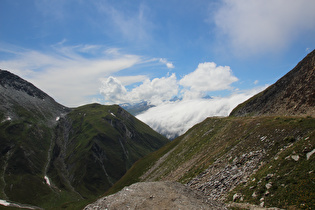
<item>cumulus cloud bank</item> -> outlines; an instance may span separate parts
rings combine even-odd
[[[151,108],[147,111],[141,114],[137,115],[137,118],[148,124],[152,128],[162,134],[171,139],[186,132],[190,128],[196,124],[211,116],[227,116],[232,110],[235,107],[240,103],[246,100],[255,94],[263,90],[263,88],[259,88],[248,91],[242,93],[234,94],[228,97],[221,97],[210,99],[198,99],[184,100],[172,102],[166,102],[156,107]]]
[[[147,101],[151,104],[156,105],[160,104],[164,101],[169,100],[176,95],[177,95],[178,91],[177,79],[175,73],[167,77],[158,78],[152,79],[152,81],[148,79],[144,80],[142,84],[129,91],[125,88],[117,78],[112,77],[106,78],[108,79],[102,81],[102,85],[100,89],[100,93],[104,95],[105,99],[108,103],[136,103],[142,101]]]
[[[225,34],[236,52],[249,55],[253,53],[272,52],[283,49],[289,45],[301,34],[312,32],[314,35],[315,27],[313,21],[315,18],[314,8],[315,10],[315,1],[311,0],[277,0],[273,1],[257,0],[254,1],[250,0],[223,0],[221,7],[215,12],[214,21],[220,33]]]
[[[198,93],[203,93],[212,91],[231,89],[230,84],[238,80],[234,75],[233,77],[230,67],[226,66],[218,66],[213,62],[206,62],[198,65],[198,68],[193,72],[185,76],[180,80],[180,84],[190,90],[185,90],[185,98],[189,98],[198,96]]]
[[[106,101],[110,103],[136,103],[141,101],[145,101],[156,106],[136,116],[141,120],[150,126],[155,130],[161,133],[169,138],[173,138],[184,133],[192,126],[211,116],[227,116],[235,106],[257,93],[260,89],[254,89],[246,92],[236,93],[226,97],[217,97],[209,99],[202,98],[211,91],[226,90],[235,91],[231,84],[239,80],[233,75],[229,66],[218,66],[212,62],[206,62],[198,65],[196,70],[184,76],[182,79],[178,80],[175,73],[161,78],[156,78],[152,80],[146,79],[141,85],[129,90],[116,78],[110,77],[103,81],[100,91],[104,96]],[[177,97],[177,100],[171,100]]]

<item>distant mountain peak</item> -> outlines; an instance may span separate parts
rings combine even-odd
[[[281,78],[274,84],[270,86],[265,90],[256,95],[239,105],[231,112],[230,116],[246,116],[269,115],[306,115],[315,116],[315,50],[313,50],[288,73]]]

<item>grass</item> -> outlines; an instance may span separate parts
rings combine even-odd
[[[217,118],[209,118],[192,128],[184,134],[157,151],[136,162],[123,178],[116,183],[106,194],[111,194],[121,189],[125,186],[132,184],[139,181],[153,180],[171,180],[186,183],[203,172],[217,160],[221,158],[224,164],[230,163],[234,158],[253,151],[261,150],[266,151],[262,157],[263,166],[254,174],[250,177],[249,181],[238,186],[229,194],[227,201],[230,201],[235,193],[242,193],[244,197],[244,202],[248,202],[254,204],[260,204],[259,198],[264,197],[266,206],[274,206],[282,208],[288,208],[293,206],[297,208],[314,208],[314,171],[315,165],[313,160],[315,156],[313,155],[310,160],[306,160],[305,148],[309,150],[313,149],[315,144],[315,119],[310,117],[280,117],[239,117]],[[163,162],[148,175],[146,179],[139,178],[150,169],[166,152],[170,152]],[[269,190],[268,196],[265,196],[266,190],[266,184],[270,182],[274,183]],[[299,161],[286,158],[292,154],[300,156]],[[269,174],[275,174],[269,181],[265,177]],[[255,192],[257,197],[251,196]]]
[[[113,183],[123,176],[136,160],[163,146],[168,140],[138,120],[118,106],[104,106],[97,104],[92,104],[73,109],[66,117],[60,119],[57,128],[48,126],[42,117],[21,107],[16,107],[18,115],[22,116],[17,120],[5,121],[0,124],[0,177],[0,194],[1,198],[42,207],[46,209],[80,209],[111,187]],[[45,182],[44,173],[47,162],[48,151],[53,139],[53,148],[48,170],[48,176],[56,188],[50,188]],[[78,191],[83,197],[78,196]],[[106,176],[104,169],[108,172]],[[7,117],[2,114],[2,118]]]

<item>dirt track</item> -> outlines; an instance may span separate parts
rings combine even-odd
[[[186,186],[175,182],[140,182],[124,188],[124,189],[117,193],[100,199],[94,203],[87,206],[84,210],[117,209],[121,210],[128,209],[130,210],[135,209],[139,210],[150,209],[154,209],[158,210],[165,209],[180,209],[185,210],[198,209],[227,209],[225,204],[221,203],[217,201],[210,201],[205,197]]]

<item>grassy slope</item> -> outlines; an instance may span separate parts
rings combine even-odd
[[[70,121],[69,138],[65,139],[64,133],[55,133],[55,128],[46,127],[45,122],[41,122],[38,113],[33,113],[18,107],[20,119],[12,121],[3,121],[7,118],[2,113],[0,128],[0,150],[1,154],[0,165],[0,199],[8,199],[16,202],[38,206],[48,209],[79,209],[84,207],[90,200],[103,193],[111,186],[111,182],[117,181],[135,161],[164,145],[168,140],[117,106],[103,106],[95,104],[75,108],[64,118],[60,119],[60,126],[62,120],[66,118]],[[68,178],[76,192],[72,191],[62,177],[64,172],[53,157],[48,173],[50,180],[56,187],[50,188],[44,180],[44,170],[51,141],[56,139],[56,135],[60,135],[60,139],[65,149],[64,160],[69,171]],[[104,175],[102,164],[106,167],[109,178]],[[83,201],[76,191],[84,197]],[[52,157],[56,152],[57,142]]]
[[[1,153],[0,170],[1,168],[0,192],[1,198],[9,198],[18,202],[34,204],[43,202],[43,196],[48,195],[52,193],[48,186],[44,184],[44,168],[47,160],[47,156],[50,143],[53,136],[51,129],[37,119],[36,113],[28,113],[24,109],[20,108],[18,113],[22,116],[19,120],[11,121],[2,121],[0,124],[0,149]],[[22,111],[28,114],[21,115]]]
[[[71,123],[70,134],[68,139],[63,139],[63,142],[67,142],[64,160],[67,166],[69,175],[68,178],[75,190],[86,199],[92,199],[108,190],[116,181],[120,179],[136,160],[156,150],[169,141],[162,136],[118,106],[104,106],[97,104],[90,104],[75,109],[71,112],[67,116]],[[59,164],[53,164],[50,170],[50,176],[57,185],[59,189],[66,189],[65,184],[56,172]],[[74,208],[75,203],[63,204],[69,208]]]
[[[108,192],[108,194],[118,191],[125,186],[138,181],[155,180],[172,180],[187,183],[210,166],[220,158],[227,164],[237,157],[250,152],[261,150],[265,152],[262,158],[263,165],[251,178],[247,185],[239,185],[230,195],[227,199],[231,200],[235,192],[244,192],[244,202],[259,203],[260,198],[264,197],[266,206],[288,207],[289,206],[310,206],[314,205],[314,194],[315,190],[314,175],[312,171],[315,167],[314,162],[315,155],[311,156],[310,160],[306,160],[306,152],[315,148],[315,138],[314,134],[315,128],[315,119],[310,117],[306,118],[292,117],[252,117],[236,118],[230,117],[228,118],[209,118],[190,129],[187,133],[155,152],[138,161],[126,174],[123,178],[116,183]],[[264,189],[266,182],[264,178],[269,174],[274,174],[273,182],[276,183],[269,191],[269,197],[264,195],[266,189]],[[300,158],[299,162],[286,157],[294,154],[298,154]],[[153,171],[152,168],[162,156],[163,160]],[[251,196],[254,191],[259,195],[254,198]],[[150,168],[150,173],[146,173]],[[304,190],[304,194],[300,192]]]

